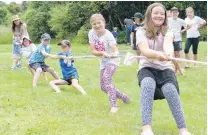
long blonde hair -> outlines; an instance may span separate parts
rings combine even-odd
[[[146,36],[150,39],[155,39],[158,34],[158,33],[162,33],[162,34],[164,37],[167,32],[168,29],[167,20],[168,22],[167,17],[166,9],[162,4],[158,3],[154,3],[150,5],[149,5],[147,9],[145,14],[144,27]],[[153,7],[154,8],[158,6],[163,7],[165,11],[165,18],[164,22],[161,27],[159,31],[156,31],[155,27],[154,27],[151,17]]]

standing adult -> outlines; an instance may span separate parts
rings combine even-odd
[[[21,67],[21,45],[23,37],[29,37],[27,30],[27,28],[26,24],[22,22],[18,15],[14,15],[13,18],[12,25],[13,41],[13,62],[12,69],[15,70],[20,69]]]
[[[131,41],[130,40],[130,36],[132,28],[132,27],[134,24],[133,20],[131,19],[125,18],[124,23],[126,30],[126,34],[127,44],[130,45]]]
[[[198,45],[200,40],[200,36],[199,29],[206,25],[206,21],[203,19],[199,17],[194,15],[194,9],[192,7],[188,7],[186,10],[186,13],[187,17],[185,18],[185,22],[189,25],[190,25],[191,28],[188,30],[187,31],[187,36],[185,48],[184,50],[186,59],[190,59],[189,56],[189,50],[192,45],[193,56],[193,59],[196,60],[197,60],[198,49]],[[187,64],[186,68],[190,67],[188,63]],[[194,64],[195,66],[197,65],[195,64]]]

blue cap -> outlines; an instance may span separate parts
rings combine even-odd
[[[143,15],[141,13],[137,12],[138,13],[135,13],[133,18],[138,18],[143,19]]]

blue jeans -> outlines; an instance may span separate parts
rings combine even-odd
[[[20,42],[20,40],[14,40],[13,43],[13,54],[20,55],[21,55],[21,46],[16,44],[18,43],[16,42]]]
[[[128,26],[126,26],[126,35],[127,43],[128,43],[132,42],[130,40],[130,35],[132,30],[132,26],[130,25]]]

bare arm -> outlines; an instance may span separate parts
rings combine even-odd
[[[189,25],[186,26],[186,28],[185,26],[183,30],[181,30],[181,34],[182,33],[186,31],[192,27]]]
[[[171,36],[165,36],[163,46],[164,53],[172,57],[174,56],[173,40],[173,37]]]
[[[199,25],[198,29],[199,29],[206,25],[207,24],[206,20],[204,23]]]
[[[131,46],[133,46],[134,33],[135,32],[131,32],[131,36],[130,34],[131,38],[130,41],[131,39]]]
[[[171,58],[172,57],[174,57],[174,53],[173,42],[173,37],[171,36],[165,36],[164,42],[163,46],[164,52],[167,56]],[[176,71],[179,70],[179,71],[183,76],[183,72],[181,68],[180,67],[179,63],[177,61],[173,60],[172,61],[172,62],[174,65],[176,69]]]
[[[162,61],[167,60],[167,59],[162,52],[156,51],[153,50],[149,48],[147,41],[144,41],[138,44],[138,45],[141,52],[144,56],[150,59],[157,59]]]
[[[43,50],[42,52],[41,50],[42,55],[46,56],[44,57],[49,57],[53,59],[66,59],[68,57],[64,56],[55,55],[47,53]]]

